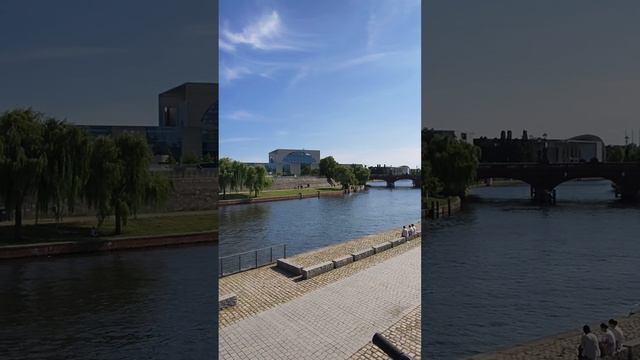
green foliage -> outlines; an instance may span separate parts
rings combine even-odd
[[[201,161],[204,163],[211,163],[213,162],[213,158],[211,154],[207,153],[202,156]]]
[[[436,135],[432,139],[427,145],[427,149],[423,155],[427,161],[423,165],[425,180],[425,186],[432,191],[438,189],[438,183],[441,183],[441,193],[444,195],[450,195],[465,196],[467,188],[474,180],[479,161],[479,152],[474,146],[458,140],[454,138]],[[435,177],[438,181],[430,182],[429,177]],[[428,176],[428,168],[432,176]]]
[[[332,183],[332,179],[337,179],[337,170],[339,167],[339,165],[331,155],[320,160],[319,165],[319,174],[326,177],[329,183]]]
[[[338,166],[335,171],[335,179],[341,184],[343,189],[349,189],[351,185],[355,185],[358,183],[356,178],[353,172],[350,168],[342,166]]]
[[[625,150],[623,146],[607,146],[606,152],[607,162],[623,162],[625,159]]]
[[[48,213],[51,207],[58,222],[66,213],[73,213],[76,201],[83,196],[88,205],[96,210],[99,226],[106,217],[115,214],[116,233],[120,233],[130,214],[135,214],[143,203],[159,204],[166,200],[171,190],[171,185],[168,179],[159,175],[152,175],[149,169],[152,159],[152,152],[144,137],[127,133],[121,135],[114,139],[110,137],[99,137],[92,140],[84,130],[52,118],[44,120],[42,114],[29,109],[19,109],[4,113],[0,118],[0,198],[8,209],[14,210],[15,218],[15,239],[21,239],[20,229],[22,225],[22,207],[27,196],[32,196],[36,202],[36,215]]]
[[[197,164],[199,160],[199,158],[196,154],[192,153],[187,153],[189,154],[184,154],[182,158],[182,164]]]
[[[8,210],[13,210],[15,217],[15,238],[21,240],[22,210],[26,196],[37,191],[39,179],[46,162],[42,147],[42,115],[30,109],[19,109],[4,113],[0,118],[0,152],[1,156],[0,161],[0,197]]]
[[[270,181],[267,175],[266,169],[262,166],[248,166],[238,161],[226,157],[221,159],[220,158],[218,171],[219,173],[219,188],[223,193],[223,199],[226,199],[227,190],[232,191],[241,191],[246,187],[250,192],[254,191],[256,198],[261,191],[270,185]]]
[[[370,175],[370,170],[366,167],[362,166],[358,166],[353,169],[353,172],[357,181],[357,184],[362,185],[366,185],[366,184],[369,179]]]

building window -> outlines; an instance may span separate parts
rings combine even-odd
[[[177,108],[173,107],[167,107],[165,106],[163,110],[163,116],[164,120],[163,122],[163,126],[171,127],[175,127],[177,124]]]

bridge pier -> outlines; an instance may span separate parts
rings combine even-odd
[[[633,202],[638,201],[638,194],[639,190],[637,186],[628,185],[624,186],[625,185],[621,186],[618,186],[616,190],[617,194],[619,194],[622,202]]]
[[[531,186],[530,190],[531,196],[535,203],[544,204],[556,204],[556,193],[555,189],[549,189],[545,187],[537,187]]]
[[[386,187],[389,188],[395,188],[395,182],[393,181],[386,181]]]

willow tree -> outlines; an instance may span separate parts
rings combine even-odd
[[[157,174],[152,174],[149,168],[152,158],[152,152],[145,138],[137,134],[125,133],[113,139],[106,137],[99,137],[94,141],[90,163],[90,174],[86,188],[86,194],[89,204],[96,208],[100,226],[107,216],[114,215],[115,233],[121,235],[123,226],[127,225],[128,218],[131,214],[136,215],[143,204],[157,204],[166,200],[171,189],[170,183],[167,178]]]
[[[233,180],[233,176],[232,167],[233,162],[230,158],[226,157],[219,160],[219,187],[223,193],[223,199],[226,199],[226,194],[227,188],[230,188]]]
[[[90,146],[88,137],[85,131],[50,117],[43,125],[43,151],[46,161],[45,165],[38,181],[37,202],[37,213],[48,213],[49,206],[53,204],[53,211],[57,221],[61,221],[65,213],[70,213],[74,211],[76,201],[80,197],[89,173],[88,169],[89,153]]]
[[[256,197],[258,196],[260,191],[261,191],[270,185],[270,181],[267,176],[267,171],[264,166],[256,166],[255,169],[255,181],[253,184],[253,188]]]
[[[0,117],[0,155],[0,197],[3,201],[7,209],[13,210],[15,222],[15,228],[14,239],[19,240],[23,238],[21,233],[23,209],[26,197],[36,192],[39,178],[45,162],[42,150],[42,115],[30,109],[19,109],[6,112]]]
[[[85,197],[88,205],[96,210],[96,216],[98,220],[98,227],[101,227],[105,219],[112,214],[112,198],[114,190],[118,185],[123,171],[123,165],[118,155],[118,149],[112,137],[99,136],[92,142],[89,160],[89,174],[85,188]]]

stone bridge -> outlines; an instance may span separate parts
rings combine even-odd
[[[394,174],[396,175],[390,173],[386,174],[373,174],[373,172],[370,176],[370,180],[382,180],[386,182],[388,188],[395,188],[395,182],[399,180],[413,180],[413,187],[419,188],[421,185],[421,178],[420,174],[414,172],[410,174]]]
[[[477,179],[505,178],[516,179],[528,183],[531,187],[533,197],[538,201],[544,202],[555,201],[554,188],[565,181],[582,178],[602,178],[610,180],[615,184],[616,192],[621,195],[622,200],[628,201],[636,200],[640,186],[640,163],[603,163],[591,162],[589,163],[558,163],[554,164],[536,163],[481,163],[477,170]]]

